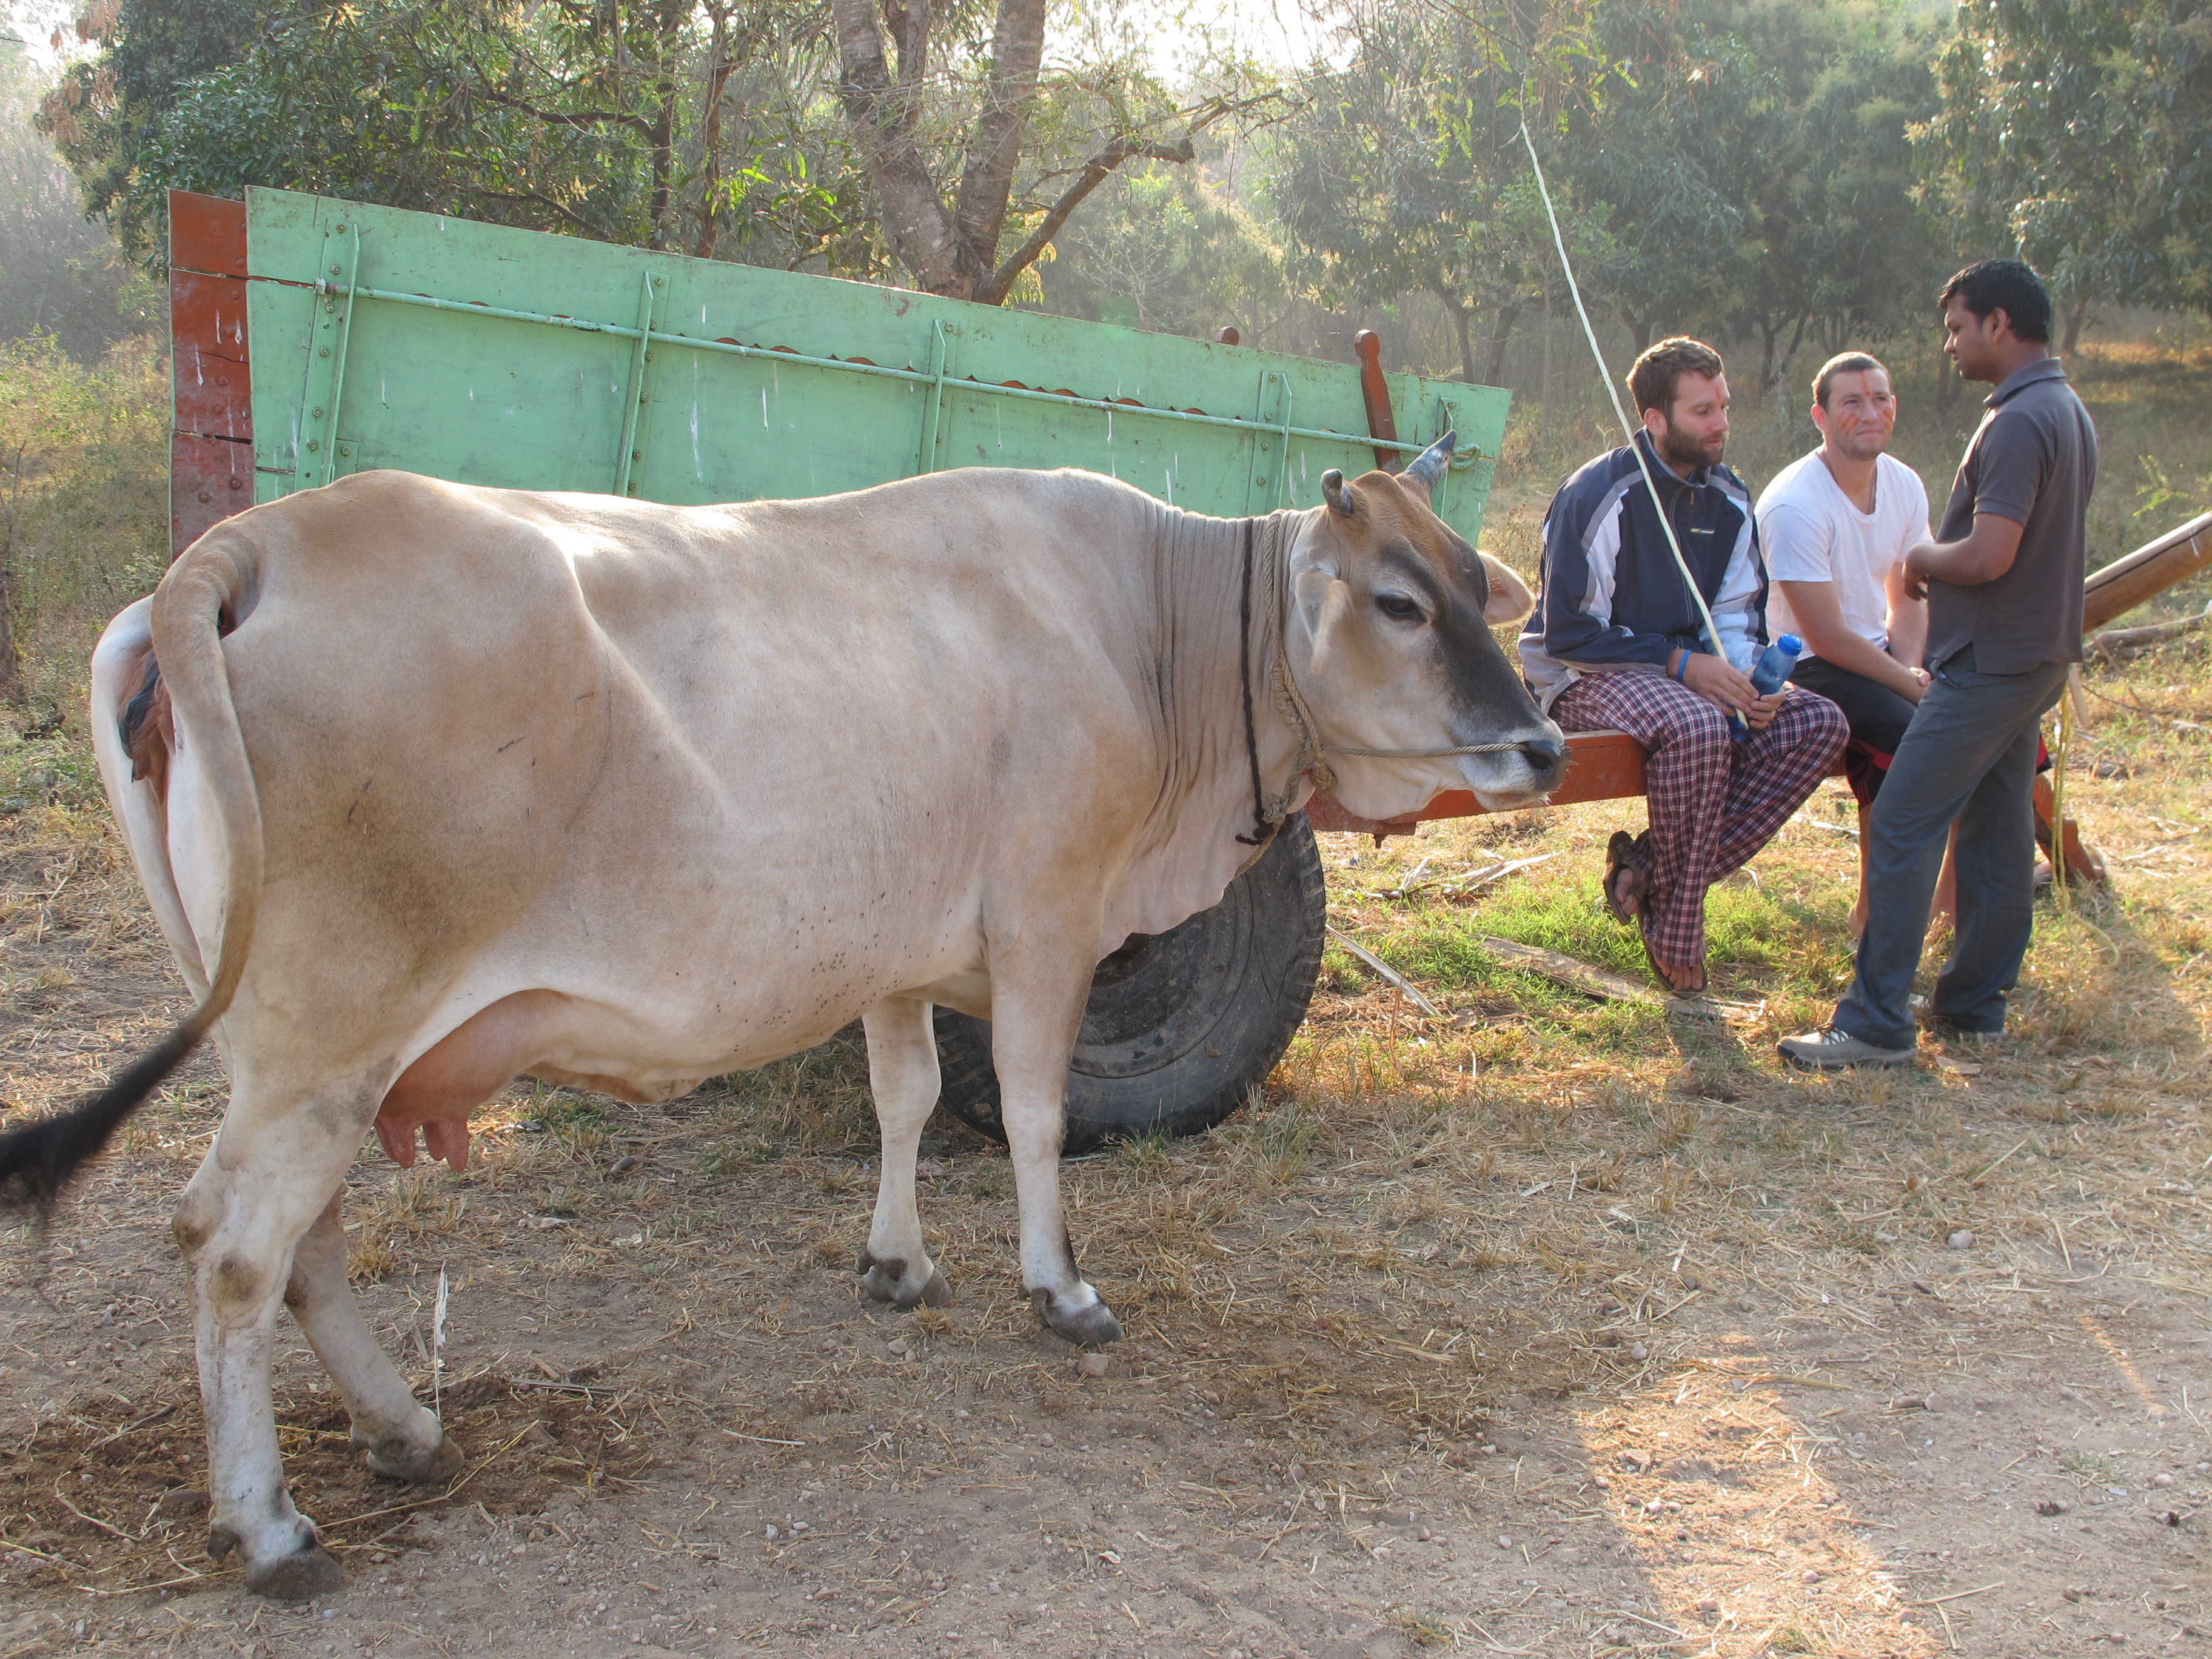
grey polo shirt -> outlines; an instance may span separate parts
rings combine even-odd
[[[2014,563],[2003,576],[1970,587],[1930,580],[1926,665],[1932,670],[1971,645],[1978,672],[2020,674],[2046,662],[2081,661],[2086,548],[2085,514],[2096,478],[2100,452],[2094,424],[2057,358],[2046,358],[2016,371],[1996,389],[1959,469],[1936,538],[1948,544],[1966,538],[1978,513],[2021,523],[2024,531]]]

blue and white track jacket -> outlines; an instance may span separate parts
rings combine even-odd
[[[1650,492],[1630,449],[1624,446],[1582,466],[1559,490],[1546,518],[1539,602],[1518,641],[1525,677],[1545,710],[1581,675],[1607,672],[1663,672],[1677,647],[1705,649],[1700,620],[1669,550]],[[1723,653],[1735,667],[1747,672],[1765,647],[1767,578],[1758,541],[1751,495],[1742,481],[1723,464],[1698,470],[1683,481],[1660,460],[1646,433],[1637,436],[1686,558],[1711,611]]]

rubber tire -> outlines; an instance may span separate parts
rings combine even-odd
[[[1325,890],[1319,851],[1302,811],[1288,819],[1267,852],[1231,884],[1220,903],[1160,935],[1138,936],[1099,964],[1069,1071],[1063,1156],[1087,1152],[1104,1142],[1160,1131],[1179,1136],[1203,1133],[1228,1118],[1278,1062],[1305,1017],[1317,978],[1325,934]],[[939,1006],[934,1012],[943,1104],[958,1120],[994,1139],[1006,1141],[988,1023]]]

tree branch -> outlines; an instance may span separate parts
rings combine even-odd
[[[1187,165],[1194,160],[1196,136],[1222,118],[1278,100],[1279,94],[1273,91],[1247,99],[1212,98],[1184,112],[1187,125],[1181,137],[1171,142],[1149,141],[1126,135],[1108,144],[1074,171],[1074,178],[1027,239],[993,271],[971,296],[982,303],[1001,304],[1018,275],[1036,259],[1079,205],[1127,160],[1152,159]],[[1036,183],[1069,175],[1063,171],[1041,175]]]
[[[564,112],[545,110],[486,86],[477,90],[486,100],[550,125],[565,125],[584,130],[606,125],[626,128],[651,143],[654,137],[653,126],[644,118],[618,111],[594,110]]]
[[[1048,210],[1031,234],[998,267],[975,297],[984,303],[1000,304],[1020,273],[1036,260],[1079,205],[1127,159],[1147,158],[1188,164],[1195,154],[1188,137],[1175,144],[1117,143],[1097,153],[1083,166],[1072,183]]]

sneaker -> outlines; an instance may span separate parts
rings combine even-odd
[[[1948,1042],[1961,1042],[1977,1047],[1992,1042],[2002,1037],[2004,1033],[2002,1028],[1995,1030],[1962,1026],[1947,1015],[1922,1006],[1915,1009],[1917,1025],[1922,1032],[1939,1041]]]
[[[1915,1064],[1917,1054],[1913,1048],[1891,1048],[1872,1045],[1836,1027],[1831,1026],[1782,1040],[1778,1046],[1783,1057],[1795,1066],[1808,1069],[1838,1069],[1868,1066],[1890,1066]]]

